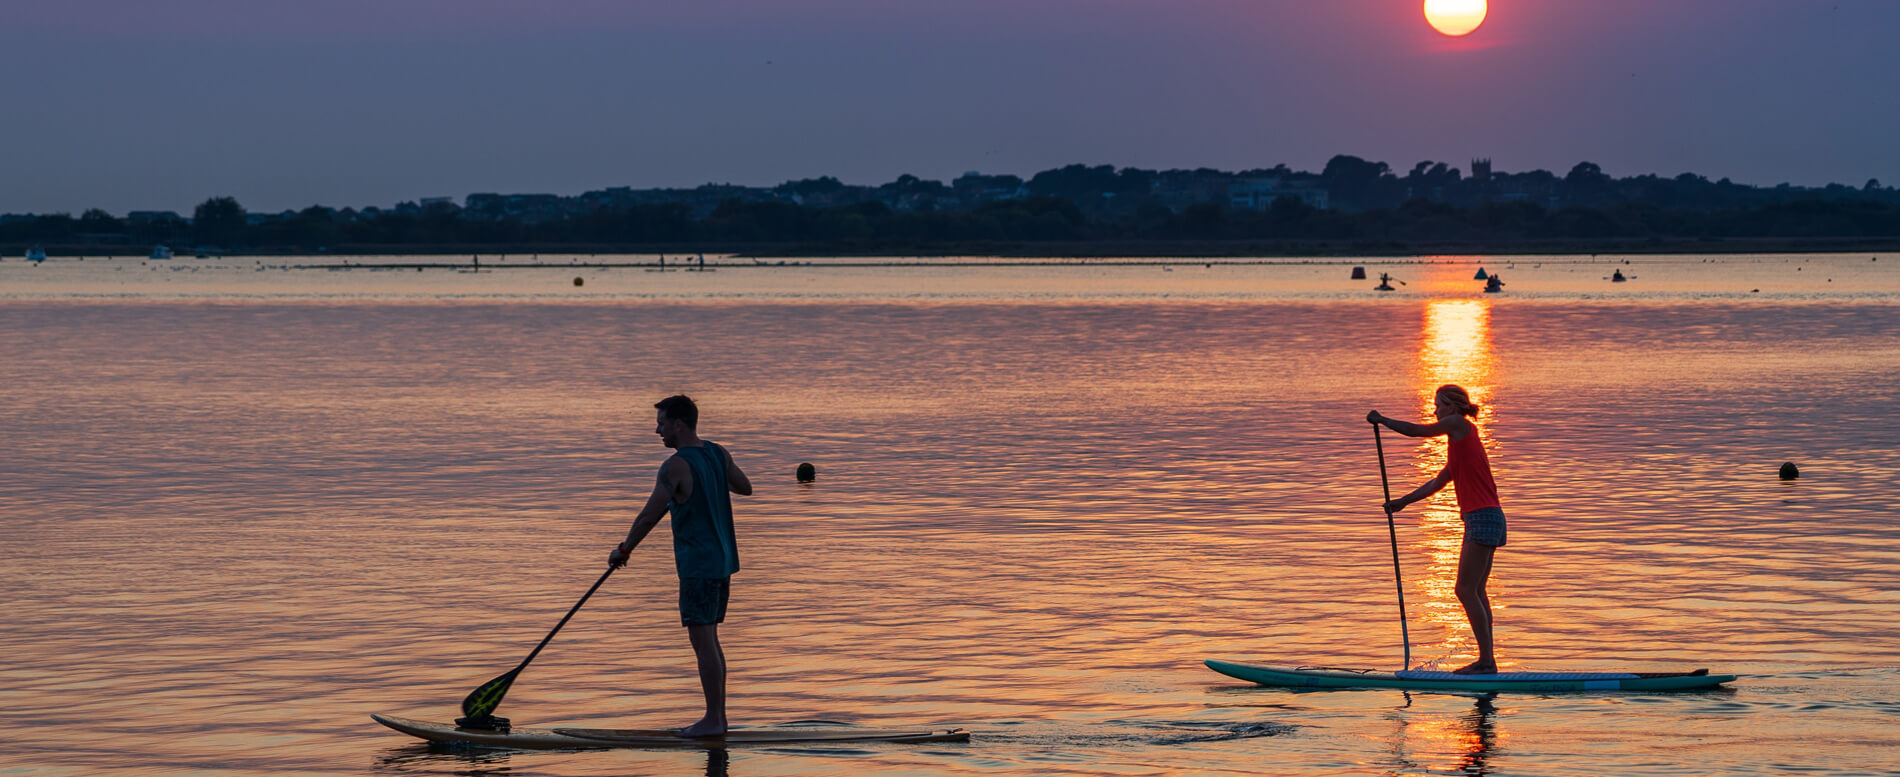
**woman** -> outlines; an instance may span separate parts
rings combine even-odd
[[[1375,410],[1368,413],[1367,420],[1411,437],[1448,436],[1448,463],[1439,474],[1407,495],[1387,502],[1384,508],[1390,513],[1398,512],[1408,505],[1427,498],[1452,483],[1465,526],[1455,590],[1469,618],[1480,653],[1476,661],[1453,671],[1459,674],[1491,674],[1497,671],[1493,641],[1493,624],[1486,588],[1496,548],[1506,545],[1506,524],[1484,446],[1475,425],[1470,419],[1480,412],[1464,388],[1447,383],[1435,392],[1435,424],[1425,425],[1387,418]]]

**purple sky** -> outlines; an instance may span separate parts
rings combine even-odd
[[[10,5],[1,24],[0,212],[186,210],[211,195],[233,195],[253,210],[376,204],[481,191],[571,193],[610,186],[764,185],[828,173],[853,183],[882,183],[904,173],[945,180],[966,171],[1025,174],[1069,163],[1237,169],[1284,164],[1317,171],[1333,153],[1350,153],[1405,169],[1425,158],[1465,167],[1472,156],[1490,156],[1501,172],[1599,162],[1611,175],[1694,172],[1756,184],[1900,181],[1900,84],[1892,42],[1900,35],[1900,3],[1893,0],[1493,0],[1487,25],[1463,40],[1439,37],[1421,19],[1422,0],[322,0],[66,0]]]

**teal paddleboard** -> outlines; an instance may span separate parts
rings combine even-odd
[[[1302,689],[1332,689],[1371,688],[1421,690],[1451,690],[1489,692],[1655,691],[1707,688],[1736,680],[1735,675],[1714,675],[1703,669],[1687,672],[1658,673],[1586,672],[1508,672],[1480,675],[1462,675],[1449,672],[1409,670],[1396,672],[1325,667],[1279,667],[1207,659],[1204,663],[1211,669],[1224,675],[1266,686]]]

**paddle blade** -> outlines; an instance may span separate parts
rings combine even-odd
[[[471,692],[462,702],[462,710],[468,718],[477,719],[489,716],[498,706],[520,672],[519,667],[488,682]]]

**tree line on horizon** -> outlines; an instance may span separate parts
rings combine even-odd
[[[1871,180],[1861,187],[1756,187],[1694,175],[1611,177],[1593,163],[1580,163],[1562,177],[1546,171],[1501,174],[1479,159],[1469,175],[1445,163],[1425,161],[1401,176],[1385,164],[1341,154],[1317,174],[1278,167],[1231,172],[1208,169],[1165,171],[1074,164],[1029,177],[965,175],[948,185],[907,175],[881,186],[851,186],[829,177],[792,181],[770,188],[713,186],[682,190],[612,189],[574,197],[470,195],[466,207],[442,200],[360,210],[319,206],[273,214],[252,214],[232,197],[208,198],[188,219],[161,213],[119,218],[103,211],[0,217],[0,244],[213,246],[233,250],[347,250],[351,246],[497,246],[746,244],[750,243],[913,244],[984,242],[1167,240],[1511,241],[1516,240],[1666,238],[1900,238],[1900,191]],[[1259,179],[1326,193],[1330,206],[1322,209],[1290,195],[1261,208],[1234,207],[1226,196],[1227,186]],[[517,199],[538,210],[513,211]]]

